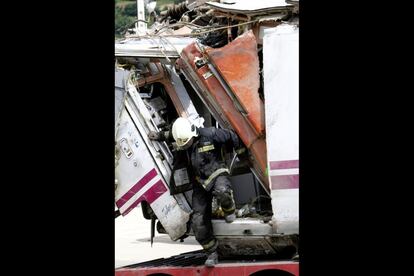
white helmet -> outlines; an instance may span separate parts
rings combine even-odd
[[[172,134],[174,139],[179,147],[182,147],[187,144],[190,139],[197,136],[196,128],[189,120],[185,118],[179,117],[174,123],[172,127]]]

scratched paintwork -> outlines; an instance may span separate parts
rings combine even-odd
[[[259,60],[257,52],[257,48],[256,39],[252,31],[249,31],[238,37],[232,42],[221,48],[206,48],[207,55],[235,94],[239,100],[241,104],[248,112],[247,117],[250,122],[258,134],[263,134],[265,130],[264,113],[264,106],[258,92],[260,84],[259,65]]]

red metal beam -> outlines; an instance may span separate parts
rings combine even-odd
[[[299,276],[299,263],[290,261],[286,262],[274,262],[252,263],[237,263],[219,264],[212,268],[208,268],[204,266],[182,267],[148,267],[126,268],[115,269],[115,276],[141,276],[161,273],[173,276],[206,276],[210,275],[241,276],[248,276],[256,272],[267,270],[277,270],[290,273],[293,276]]]

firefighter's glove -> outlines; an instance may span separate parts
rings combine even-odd
[[[151,140],[161,141],[159,140],[161,140],[161,136],[159,132],[154,131],[150,131],[148,134],[148,138]]]

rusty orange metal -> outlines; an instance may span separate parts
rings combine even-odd
[[[263,135],[265,131],[264,106],[258,92],[260,85],[259,64],[259,60],[257,52],[257,44],[256,39],[252,31],[250,30],[222,48],[206,48],[206,52],[209,59],[220,73],[232,90],[238,99],[240,103],[248,113],[247,118],[259,135]]]
[[[267,157],[266,150],[266,143],[264,135],[262,135],[263,131],[259,134],[251,122],[248,117],[243,116],[237,108],[225,89],[216,77],[212,73],[207,64],[200,66],[195,65],[197,60],[203,59],[203,55],[196,43],[192,43],[182,50],[181,57],[177,62],[180,69],[186,73],[186,76],[190,78],[194,84],[198,87],[199,93],[210,109],[215,110],[217,115],[234,129],[250,152],[253,158],[251,161],[253,166],[257,172],[260,179],[264,184],[264,188],[270,191],[268,178],[266,174]],[[253,113],[248,115],[258,116],[262,112],[260,108],[255,108],[246,102],[250,97],[245,94],[243,98],[246,109]],[[232,70],[237,72],[239,64],[233,62],[231,66],[225,67],[231,72],[227,72],[227,75],[232,74]],[[257,100],[250,100],[258,104]],[[257,128],[263,130],[265,126]],[[249,96],[254,99],[255,95]],[[256,123],[257,127],[261,125]]]

